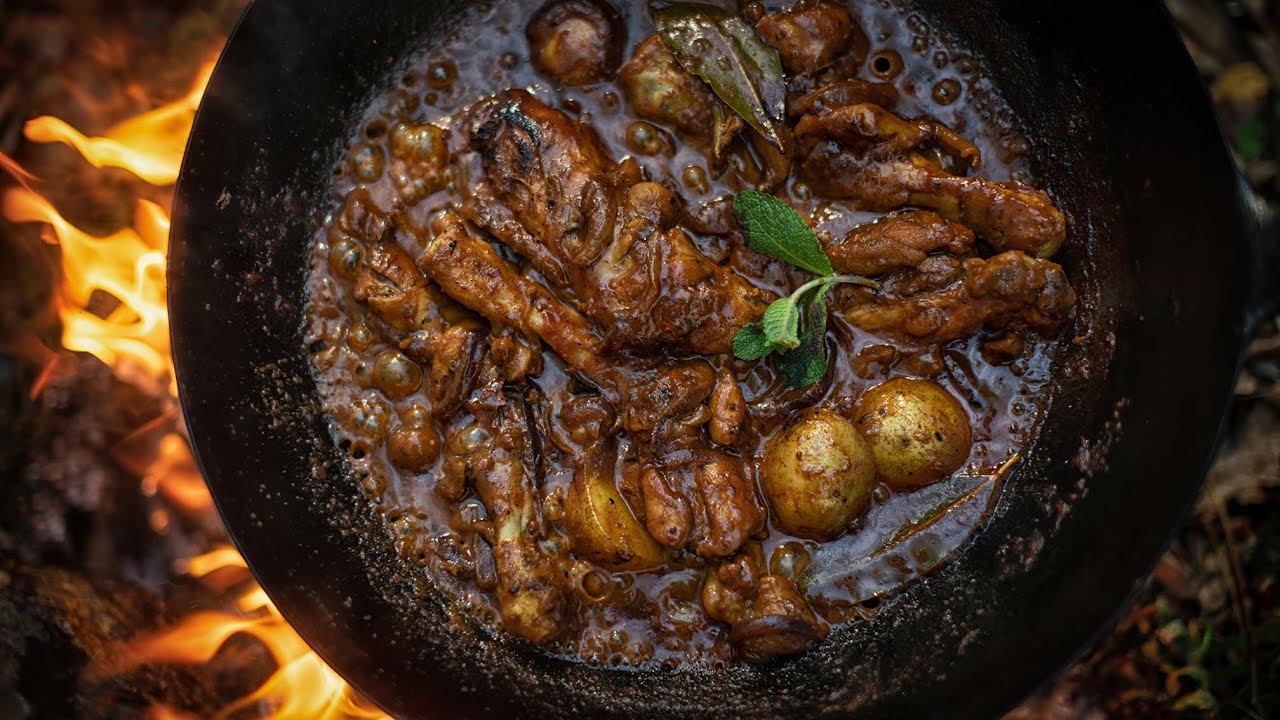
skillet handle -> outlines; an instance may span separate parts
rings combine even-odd
[[[1251,230],[1254,254],[1253,273],[1253,294],[1249,319],[1249,328],[1257,328],[1259,323],[1269,321],[1280,313],[1280,209],[1266,202],[1249,188],[1245,180],[1241,178],[1241,196],[1248,213],[1253,219]]]

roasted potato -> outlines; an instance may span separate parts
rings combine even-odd
[[[870,447],[851,422],[834,412],[821,408],[811,408],[798,413],[786,429],[772,439],[766,448],[760,474],[761,484],[773,511],[773,519],[779,528],[793,535],[816,540],[830,540],[842,534],[850,522],[868,507],[875,481],[876,463]]]
[[[573,552],[579,557],[611,570],[646,570],[663,564],[662,549],[635,516],[616,487],[614,480],[614,449],[611,443],[601,443],[588,449],[579,460],[568,491],[564,522]]]
[[[969,418],[964,408],[952,394],[932,381],[896,377],[868,390],[859,401],[855,414],[857,426],[871,447],[880,476],[894,488],[913,489],[928,485],[947,477],[962,465],[971,452],[972,436]]]

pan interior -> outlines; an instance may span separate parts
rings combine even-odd
[[[914,4],[921,16],[972,50],[1026,127],[1040,172],[1074,221],[1066,264],[1088,308],[1076,342],[1059,362],[1052,409],[991,524],[953,565],[886,605],[873,622],[850,626],[805,656],[765,667],[673,674],[611,672],[554,660],[459,624],[423,584],[416,568],[400,564],[381,524],[362,499],[323,418],[303,339],[305,283],[312,237],[328,211],[331,176],[364,108],[397,80],[407,59],[465,14],[465,3],[405,1],[360,8],[340,1],[262,0],[251,7],[225,52],[197,119],[178,192],[169,273],[175,356],[183,401],[197,455],[233,537],[274,601],[313,647],[360,690],[403,717],[480,716],[503,710],[525,717],[637,713],[716,717],[808,716],[827,711],[929,715],[939,706],[975,718],[996,712],[1066,660],[1128,594],[1197,489],[1230,387],[1241,332],[1248,262],[1234,191],[1234,175],[1193,69],[1157,4],[1050,3],[938,0]]]

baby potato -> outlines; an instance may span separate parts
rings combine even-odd
[[[870,445],[881,477],[893,487],[908,490],[926,486],[947,477],[962,465],[971,451],[972,436],[969,418],[960,402],[949,392],[932,381],[896,377],[868,390],[859,401],[856,411],[857,426]]]
[[[848,524],[868,507],[875,483],[876,463],[870,447],[851,422],[834,412],[821,408],[810,408],[797,414],[783,432],[773,438],[766,448],[761,469],[761,484],[773,511],[773,518],[779,528],[795,536],[821,541],[833,539],[843,533]]]
[[[579,557],[611,570],[645,570],[660,566],[663,561],[662,550],[646,529],[637,519],[615,486],[613,475],[613,463],[597,457],[599,445],[588,450],[580,460],[568,489],[564,521],[573,552]]]

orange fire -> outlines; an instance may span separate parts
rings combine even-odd
[[[28,122],[24,129],[25,138],[35,142],[60,142],[73,146],[95,167],[116,167],[126,169],[153,185],[169,185],[176,181],[195,113],[214,68],[214,61],[209,61],[202,66],[196,80],[187,95],[177,101],[125,121],[111,128],[101,137],[87,137],[60,119],[49,116],[38,117]]]
[[[148,663],[207,663],[232,635],[246,633],[260,640],[270,651],[278,666],[277,671],[253,693],[223,711],[225,716],[255,705],[271,708],[271,718],[305,720],[313,718],[353,718],[373,720],[387,717],[361,698],[308,648],[273,606],[261,588],[250,582],[250,588],[238,597],[236,613],[203,612],[190,615],[173,628],[132,640],[118,656],[91,669],[95,674],[114,674]],[[221,570],[239,570],[247,578],[247,567],[239,553],[227,545],[185,562],[188,574],[206,579]],[[172,709],[164,708],[159,711],[178,718]]]
[[[139,200],[132,226],[103,237],[92,236],[69,223],[48,200],[32,189],[36,180],[1,154],[0,166],[21,182],[0,197],[0,209],[10,221],[44,223],[46,240],[60,247],[63,277],[57,303],[63,327],[62,346],[68,350],[91,353],[112,368],[122,379],[164,392],[174,393],[165,292],[165,267],[170,213],[156,204]],[[182,562],[182,570],[216,587],[224,587],[228,573],[245,588],[229,611],[194,613],[172,628],[128,641],[113,658],[101,658],[89,671],[98,676],[116,674],[147,663],[206,663],[231,636],[243,633],[262,641],[275,660],[277,669],[257,690],[219,713],[220,718],[255,708],[274,720],[327,720],[384,718],[306,646],[248,574],[245,561],[228,545]],[[180,100],[114,126],[103,137],[88,137],[56,118],[40,117],[26,124],[25,137],[35,142],[63,142],[76,148],[95,167],[113,166],[126,169],[151,184],[166,185],[175,182],[195,111],[214,66],[205,63],[190,92]],[[212,501],[196,469],[185,439],[174,430],[161,439],[156,460],[142,471],[142,492],[162,497],[170,507],[190,515],[211,508]],[[157,706],[149,714],[155,720],[182,720],[193,716],[179,709]],[[151,524],[160,532],[168,523],[167,515],[156,515]],[[103,315],[89,308],[101,308],[104,294],[113,300]]]

